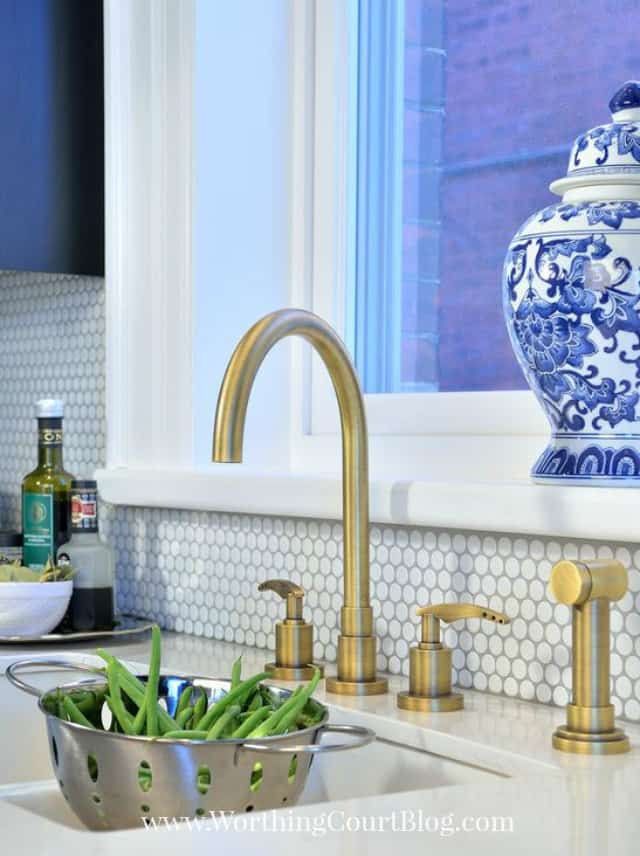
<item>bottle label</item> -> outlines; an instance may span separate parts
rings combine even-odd
[[[50,556],[55,561],[53,506],[53,496],[49,494],[26,493],[23,499],[23,562],[25,566],[35,569],[44,568]]]
[[[52,447],[61,447],[63,442],[63,432],[61,428],[40,427],[38,431],[38,440],[39,446]]]
[[[73,492],[71,496],[71,517],[72,527],[74,531],[97,531],[98,526],[97,509],[97,497],[95,491],[83,491],[81,492]]]

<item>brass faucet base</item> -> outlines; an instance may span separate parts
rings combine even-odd
[[[621,754],[630,751],[630,744],[628,738],[622,730],[617,728],[612,731],[604,733],[592,733],[572,731],[564,727],[560,727],[553,733],[552,744],[554,749],[575,754],[602,755]]]
[[[337,676],[327,677],[325,686],[327,692],[340,695],[364,696],[368,695],[385,694],[388,690],[388,681],[384,678],[377,678],[367,681],[348,681],[340,680]]]
[[[397,706],[404,710],[419,712],[452,712],[464,708],[464,699],[462,694],[458,693],[450,693],[440,696],[430,697],[412,694],[409,692],[404,691],[397,694]]]
[[[321,676],[324,676],[324,667],[320,665],[312,664],[300,667],[292,667],[278,666],[274,663],[266,663],[264,670],[270,673],[270,679],[290,681],[310,680],[313,676],[316,668],[320,670]]]

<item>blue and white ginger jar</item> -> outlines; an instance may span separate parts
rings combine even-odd
[[[513,348],[530,385],[544,409],[552,427],[551,441],[531,470],[536,482],[640,487],[640,82],[627,82],[610,101],[613,123],[596,127],[577,137],[571,152],[567,175],[549,186],[563,200],[533,215],[525,222],[511,242],[505,262],[503,280],[504,311]]]

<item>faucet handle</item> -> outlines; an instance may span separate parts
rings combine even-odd
[[[504,614],[484,606],[468,603],[447,603],[418,607],[416,611],[417,615],[422,617],[422,644],[440,643],[440,621],[447,623],[469,618],[482,618],[500,624],[510,624],[510,618]]]
[[[282,579],[270,579],[258,585],[258,591],[273,591],[286,601],[286,618],[276,624],[276,653],[275,662],[266,664],[265,670],[270,672],[275,679],[286,680],[300,680],[309,679],[313,676],[316,666],[312,663],[313,655],[313,626],[303,619],[303,603],[304,591],[302,587],[288,580]]]
[[[273,591],[278,594],[281,598],[286,600],[286,621],[302,621],[302,615],[304,591],[302,587],[288,580],[282,579],[273,579],[262,582],[258,587],[258,591]]]

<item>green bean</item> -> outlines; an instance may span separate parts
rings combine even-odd
[[[222,734],[225,728],[240,711],[242,709],[237,705],[230,705],[217,719],[207,733],[207,740],[211,740],[218,739]]]
[[[64,696],[62,700],[63,709],[69,718],[70,721],[88,728],[94,729],[94,726],[79,709],[69,696]]]
[[[280,707],[283,702],[283,698],[275,693],[268,687],[261,685],[259,688],[260,693],[264,703],[274,710],[279,707]]]
[[[207,732],[203,730],[174,730],[161,735],[161,739],[183,739],[202,740],[207,739]]]
[[[146,718],[147,701],[145,696],[140,705],[137,713],[133,721],[133,732],[137,735],[141,734],[145,726]]]
[[[152,625],[152,647],[145,695],[146,707],[146,730],[147,736],[157,736],[159,732],[158,723],[158,688],[160,668],[161,648],[160,630],[158,625]]]
[[[226,708],[239,702],[247,692],[257,685],[261,681],[268,677],[269,673],[263,672],[243,682],[213,705],[199,721],[195,726],[199,729],[205,729],[208,731],[216,720],[226,709]]]
[[[242,655],[234,661],[232,668],[231,681],[231,690],[235,689],[236,687],[240,685],[241,681]]]
[[[286,713],[287,707],[294,699],[298,698],[302,690],[302,686],[298,686],[293,691],[289,697],[271,712],[269,718],[259,725],[260,733],[257,733],[257,728],[247,736],[253,737],[259,736],[261,737],[266,736],[270,733],[270,729],[275,727],[279,721],[282,715]]]
[[[177,714],[176,718],[176,722],[180,730],[185,729],[187,723],[193,715],[194,710],[195,709],[191,706],[185,708]]]
[[[325,709],[317,702],[314,699],[310,698],[305,706],[296,719],[297,728],[306,728],[317,724],[321,721],[325,714]]]
[[[123,691],[138,705],[142,706],[146,692],[146,686],[134,675],[116,658],[111,655],[103,649],[98,649],[96,653],[108,664],[114,663],[118,673]],[[158,705],[157,708],[159,730],[163,732],[176,729],[176,723],[166,710]]]
[[[256,690],[247,708],[248,712],[252,712],[259,709],[263,706],[263,699],[261,694],[259,690]]]
[[[263,732],[258,736],[266,736],[271,733],[270,729],[274,728],[280,720],[281,717],[286,714],[294,700],[299,697],[303,690],[303,685],[298,685],[289,696],[284,699],[280,698],[278,706],[271,710],[269,719],[265,721],[264,725],[268,724],[268,730]],[[253,732],[249,736],[253,737],[256,736]]]
[[[320,670],[316,669],[314,675],[309,683],[302,690],[298,697],[290,702],[288,708],[282,715],[271,734],[282,734],[287,732],[293,726],[299,714],[304,708],[308,700],[316,688],[321,676]]]
[[[71,693],[70,697],[80,712],[91,722],[94,727],[101,728],[101,721],[100,716],[106,690],[106,687],[96,690],[87,691],[80,693]]]
[[[262,737],[284,733],[292,725],[314,691],[320,679],[320,670],[316,668],[313,678],[306,686],[298,687],[286,701],[262,723],[247,736],[251,738]]]
[[[178,720],[178,716],[183,710],[189,706],[189,704],[193,690],[193,685],[188,685],[181,693],[175,713],[176,722]]]
[[[108,698],[110,708],[115,718],[125,734],[134,734],[134,720],[125,708],[121,693],[121,689],[117,671],[112,664],[108,666],[107,674],[109,680],[110,692]]]
[[[265,706],[253,711],[231,735],[232,738],[243,738],[247,736],[262,722],[272,714],[270,708]]]
[[[203,688],[198,688],[200,691],[199,695],[194,705],[192,721],[195,724],[203,717],[207,709],[207,695]]]
[[[184,688],[177,699],[175,718],[160,706],[158,695],[160,682],[161,640],[159,627],[153,624],[148,677],[145,684],[116,658],[101,649],[97,652],[106,664],[106,687],[95,690],[80,690],[65,697],[59,693],[51,693],[46,700],[46,708],[70,721],[78,722],[87,727],[101,727],[101,703],[105,700],[113,714],[110,730],[129,735],[143,734],[152,739],[164,738],[178,740],[208,740],[257,738],[286,733],[297,728],[311,727],[321,721],[326,709],[311,697],[319,682],[320,673],[317,669],[308,684],[298,686],[286,697],[259,683],[271,675],[267,671],[242,681],[241,656],[234,661],[228,692],[216,702],[209,705],[209,696],[203,687],[183,684]]]

